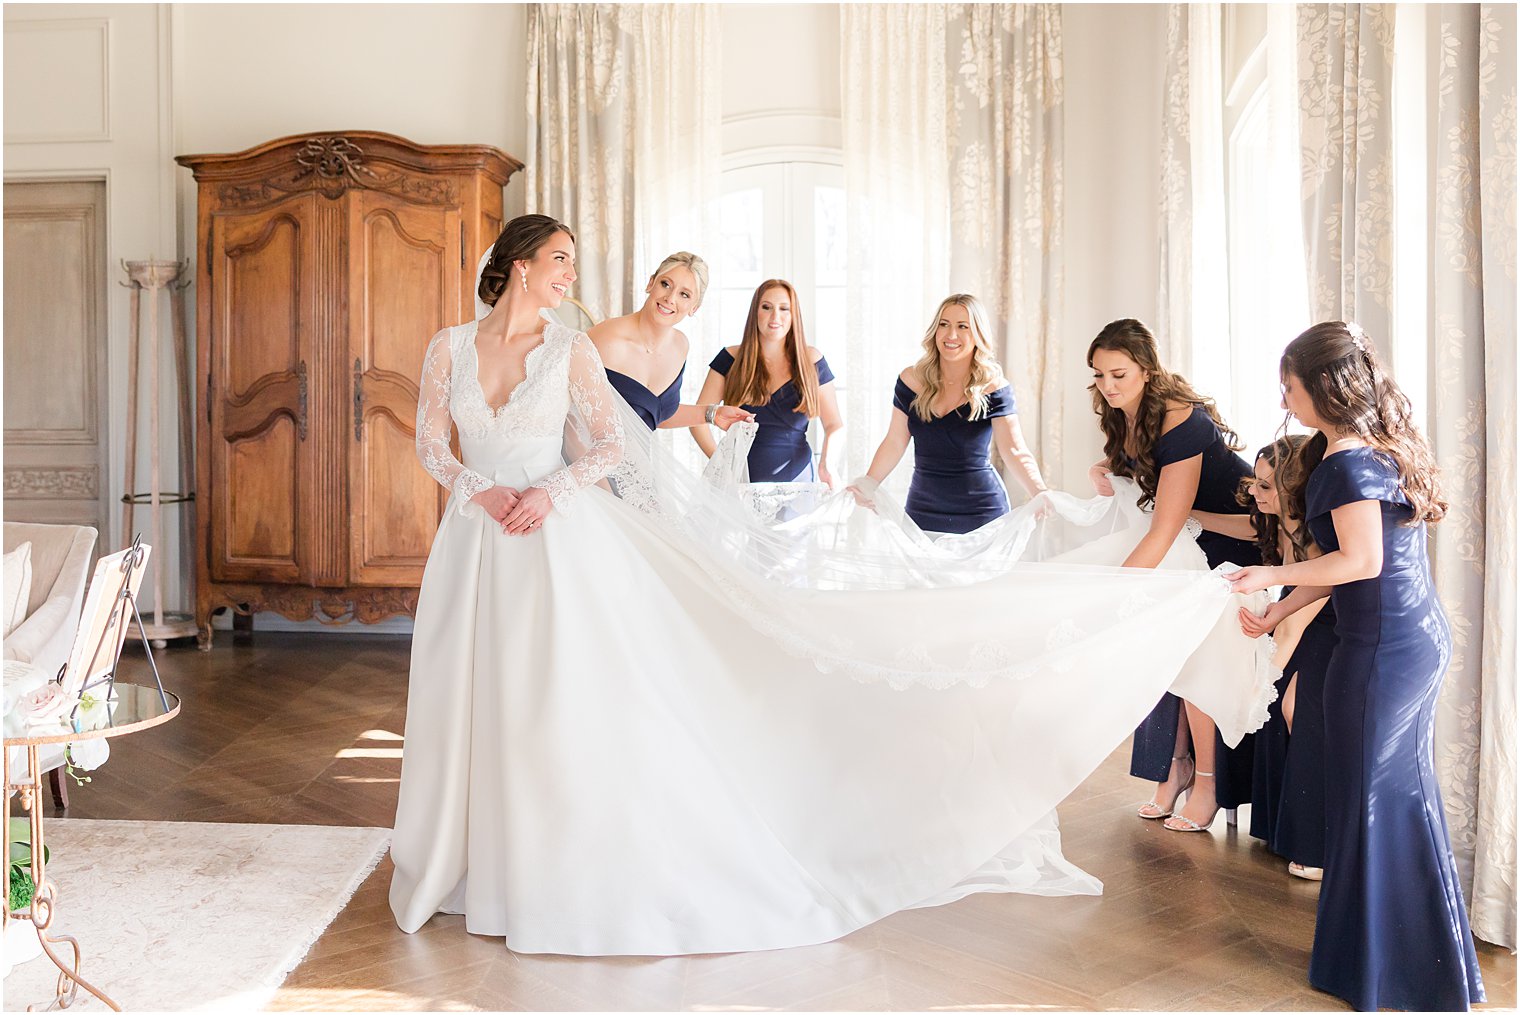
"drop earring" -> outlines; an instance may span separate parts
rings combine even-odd
[[[528,293],[528,283],[526,269],[521,270],[522,288],[524,293]]]

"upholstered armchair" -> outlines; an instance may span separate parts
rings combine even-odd
[[[77,628],[97,533],[95,529],[84,526],[5,522],[3,528],[4,551],[8,553],[24,542],[30,542],[32,580],[23,621],[4,639],[3,658],[24,661],[45,672],[56,674],[66,663]]]
[[[53,677],[65,666],[75,638],[97,536],[95,528],[71,525],[7,522],[3,526],[3,549],[7,554],[23,543],[30,542],[31,586],[22,620],[4,639],[3,658],[27,663]],[[64,762],[62,747],[45,749],[40,758],[42,768],[51,772],[51,788],[57,806],[67,808],[66,784],[59,770]]]

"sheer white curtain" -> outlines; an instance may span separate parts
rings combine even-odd
[[[947,110],[947,5],[870,4],[840,6],[843,47],[841,105],[848,238],[846,359],[851,373],[841,411],[848,421],[845,476],[863,473],[887,428],[896,374],[918,358],[920,340],[939,301],[949,293],[950,173]],[[907,470],[900,466],[892,479],[900,481]]]
[[[848,449],[851,474],[863,471],[886,429],[896,374],[920,356],[920,341],[940,300],[952,292],[971,292],[984,302],[992,316],[1000,357],[1015,389],[1025,434],[1047,475],[1059,475],[1061,396],[1058,331],[1061,294],[1062,120],[1061,22],[1059,5],[993,4],[872,4],[841,6],[843,146],[850,254],[848,360],[852,375],[843,413],[850,422]],[[892,478],[906,479],[906,462]]]
[[[1155,331],[1163,362],[1187,376],[1197,387],[1218,397],[1231,387],[1229,276],[1225,207],[1222,41],[1222,17],[1220,4],[1168,4],[1168,60],[1164,85],[1161,177],[1159,313]]]
[[[526,210],[553,215],[573,227],[578,236],[577,294],[598,319],[630,312],[642,303],[644,283],[661,259],[676,249],[689,249],[708,257],[716,253],[716,206],[721,154],[721,96],[719,14],[712,4],[533,4],[528,10],[528,149],[526,155]],[[705,324],[700,313],[691,328]]]
[[[1517,620],[1516,571],[1520,532],[1516,502],[1516,10],[1512,4],[1446,4],[1439,7],[1439,68],[1434,99],[1432,195],[1436,225],[1431,239],[1431,323],[1428,352],[1432,392],[1430,432],[1443,472],[1451,512],[1434,530],[1435,580],[1453,626],[1454,653],[1437,716],[1437,762],[1457,857],[1468,893],[1474,934],[1512,949],[1516,943],[1516,724]]]

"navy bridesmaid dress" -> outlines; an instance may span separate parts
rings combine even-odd
[[[1451,652],[1450,627],[1432,587],[1425,525],[1405,526],[1412,513],[1392,460],[1370,448],[1354,448],[1327,456],[1310,477],[1306,493],[1309,532],[1327,553],[1340,549],[1331,512],[1342,505],[1368,500],[1381,502],[1384,565],[1378,577],[1332,587],[1339,641],[1330,658],[1324,691],[1326,799],[1326,854],[1309,975],[1310,985],[1345,999],[1358,1009],[1461,1010],[1486,1000],[1433,763],[1433,715]]]
[[[1307,867],[1323,867],[1325,843],[1325,764],[1324,689],[1327,667],[1337,641],[1334,606],[1326,602],[1304,630],[1277,683],[1277,698],[1269,707],[1269,719],[1255,734],[1251,824],[1251,836],[1262,839],[1273,853]],[[1282,698],[1295,673],[1297,677],[1293,726],[1290,734],[1281,710]]]
[[[1187,419],[1158,438],[1151,453],[1158,472],[1166,466],[1202,455],[1201,475],[1192,508],[1219,514],[1247,514],[1250,510],[1236,499],[1242,480],[1252,474],[1251,466],[1231,449],[1205,408],[1196,405]],[[1168,692],[1135,731],[1130,775],[1155,782],[1166,781],[1174,754],[1181,699]],[[1235,748],[1227,748],[1215,731],[1215,768],[1216,798],[1222,808],[1234,808],[1251,800],[1251,765],[1255,748],[1250,734]],[[1211,568],[1228,561],[1244,567],[1261,562],[1256,543],[1205,531],[1196,539]]]
[[[743,405],[742,408],[755,414],[758,430],[748,456],[749,481],[754,482],[778,482],[811,481],[814,477],[812,453],[806,439],[809,418],[798,410],[800,395],[792,379],[772,393],[765,406]],[[711,369],[726,377],[736,360],[726,349],[720,349],[710,364]],[[820,386],[835,380],[825,358],[820,358],[815,365]]]
[[[992,419],[1017,413],[1011,386],[1005,385],[989,393],[987,414],[971,421],[969,402],[926,422],[910,409],[916,394],[899,378],[894,391],[893,406],[906,415],[914,449],[914,468],[905,505],[906,514],[925,532],[964,533],[975,530],[1010,511],[1005,487],[991,463]]]
[[[670,418],[678,409],[680,404],[680,390],[685,368],[684,363],[681,370],[666,389],[657,395],[640,382],[622,373],[609,369],[605,371],[610,384],[625,400],[651,431],[657,429],[659,424]]]

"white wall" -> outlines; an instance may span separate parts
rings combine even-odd
[[[1086,387],[1089,380],[1085,359],[1088,343],[1107,322],[1129,316],[1153,323],[1158,311],[1159,245],[1159,156],[1161,140],[1162,79],[1166,52],[1166,7],[1152,4],[1067,4],[1063,6],[1065,97],[1065,307],[1063,315],[1065,387],[1063,487],[1077,494],[1089,489],[1085,470],[1100,457],[1102,444]]]
[[[176,123],[176,154],[240,151],[282,136],[316,131],[379,130],[425,144],[489,144],[521,160],[526,147],[526,8],[519,4],[357,5],[328,4],[174,4]],[[193,176],[179,169],[182,249],[193,252],[195,220]],[[506,188],[507,216],[523,210],[523,173],[517,173]]]
[[[840,147],[840,20],[838,4],[732,4],[721,7],[723,147],[726,156],[753,159],[768,149],[786,149],[793,153],[813,149],[831,150],[836,158]]]

